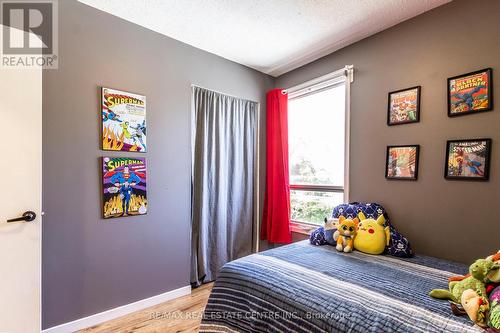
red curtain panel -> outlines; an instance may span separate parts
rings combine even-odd
[[[290,218],[290,198],[289,175],[288,142],[288,97],[286,93],[283,89],[273,89],[267,93],[267,126],[266,131],[267,135],[266,186],[261,234],[261,239],[274,243],[291,243]]]

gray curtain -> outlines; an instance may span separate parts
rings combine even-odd
[[[192,96],[192,210],[192,240],[191,284],[196,285],[215,280],[220,269],[227,262],[252,253],[254,208],[254,188],[258,103],[240,99],[197,87],[193,87]]]

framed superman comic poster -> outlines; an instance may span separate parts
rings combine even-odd
[[[106,219],[111,218],[142,215],[147,214],[148,205],[147,198],[147,183],[146,162],[146,158],[102,157],[102,167],[103,183],[102,187],[103,217]]]
[[[145,96],[113,89],[102,87],[101,95],[102,129],[102,149],[106,150],[136,152],[147,152],[146,139],[146,98]]]
[[[488,68],[482,70],[448,78],[448,116],[451,117],[464,115],[492,110],[493,109],[492,78],[492,68]]]

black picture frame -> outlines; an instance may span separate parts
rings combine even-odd
[[[446,146],[445,163],[444,178],[450,180],[455,180],[478,181],[488,181],[490,174],[490,166],[491,154],[492,138],[480,138],[478,139],[468,139],[448,140]],[[473,142],[484,142],[485,146],[484,163],[484,170],[481,170],[480,166],[476,166],[476,170],[483,173],[483,175],[479,177],[463,176],[456,176],[450,175],[450,149],[452,144],[463,143],[470,143]],[[473,166],[465,166],[470,168],[475,167]]]
[[[480,70],[467,73],[448,78],[447,81],[447,97],[448,117],[456,117],[473,114],[491,111],[493,110],[493,75],[492,68],[486,68]],[[452,95],[450,89],[451,81],[479,74],[484,73],[487,75],[488,85],[487,93],[488,105],[486,108],[476,109],[472,109],[467,111],[461,112],[452,112],[452,100],[451,102]]]
[[[385,171],[385,178],[388,180],[407,180],[414,181],[418,180],[419,161],[420,149],[420,145],[416,144],[414,145],[393,145],[387,146],[386,154]],[[413,176],[396,176],[390,174],[390,169],[389,164],[391,151],[398,148],[408,148],[415,149],[415,154],[414,169]]]
[[[420,120],[420,114],[421,92],[421,86],[416,86],[408,88],[389,92],[388,94],[387,117],[387,126],[393,126],[414,123],[418,123]],[[413,90],[417,90],[416,104],[416,115],[414,120],[396,121],[391,121],[392,107],[392,95],[404,93]]]

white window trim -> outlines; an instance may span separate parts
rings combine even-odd
[[[345,134],[344,157],[344,184],[343,191],[340,191],[340,188],[336,190],[334,186],[327,186],[329,192],[342,192],[344,193],[344,202],[348,203],[350,193],[349,189],[350,145],[350,119],[351,107],[350,109],[351,84],[354,80],[354,69],[353,65],[348,65],[343,68],[295,86],[286,89],[289,100],[297,98],[329,88],[342,83],[345,83]],[[291,220],[292,232],[305,233],[309,233],[318,225],[300,221]],[[323,185],[290,185],[291,189],[300,189],[305,190],[309,189],[317,191],[322,189]]]

